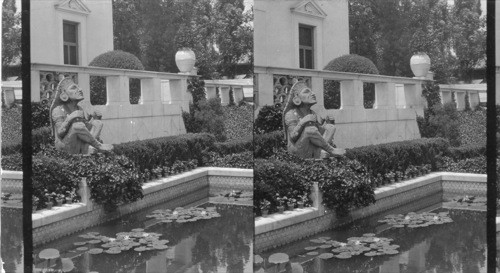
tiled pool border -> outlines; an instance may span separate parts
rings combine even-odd
[[[177,175],[159,179],[143,184],[144,198],[132,203],[120,205],[115,212],[105,212],[102,205],[93,204],[89,197],[89,190],[84,180],[81,187],[80,194],[84,202],[54,207],[50,210],[39,210],[32,214],[33,244],[37,246],[79,231],[145,208],[174,199],[182,197],[180,206],[190,204],[204,198],[208,198],[211,191],[219,190],[253,190],[253,170],[249,169],[203,167]]]
[[[464,194],[486,196],[487,179],[485,174],[476,174],[437,172],[413,179],[381,187],[375,190],[376,203],[369,206],[351,211],[350,215],[339,219],[334,212],[326,209],[321,205],[321,195],[318,191],[314,193],[314,206],[278,214],[273,214],[266,217],[257,217],[255,223],[254,252],[257,253],[278,247],[332,228],[388,210],[432,194],[441,193],[445,199],[458,194]]]
[[[22,193],[23,186],[23,173],[20,171],[14,171],[2,170],[1,173],[1,186],[2,192],[17,193]]]

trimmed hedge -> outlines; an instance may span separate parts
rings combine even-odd
[[[487,163],[486,156],[478,156],[480,157],[468,158],[463,159],[457,161],[452,158],[448,157],[443,157],[442,160],[440,168],[439,166],[439,171],[455,172],[462,173],[469,173],[486,174],[487,172],[486,167],[487,169]]]
[[[433,170],[436,170],[437,156],[446,152],[449,147],[449,142],[442,138],[433,138],[431,139],[424,138],[420,139],[396,142],[354,148],[345,150],[348,158],[357,160],[366,167],[373,176],[384,175],[389,172],[397,172],[395,171],[405,172],[411,166],[418,166],[427,164],[431,165]]]
[[[334,59],[327,64],[322,70],[345,72],[368,74],[380,74],[374,63],[369,59],[365,57],[354,54],[347,54]],[[325,109],[338,109],[340,106],[340,83],[337,81],[325,81],[324,86],[325,93],[324,96]],[[375,86],[373,83],[365,82],[363,84],[363,93],[364,107],[368,109],[372,109],[375,99]]]
[[[45,205],[43,201],[47,201],[44,195],[48,192],[53,192],[57,194],[63,194],[67,191],[76,191],[80,180],[83,176],[87,178],[87,183],[90,187],[91,197],[96,203],[105,205],[106,209],[111,209],[122,203],[126,203],[135,201],[143,197],[142,190],[142,184],[144,179],[139,173],[133,162],[124,156],[116,155],[111,153],[107,154],[99,153],[91,155],[70,155],[62,151],[58,151],[54,148],[50,147],[33,156],[33,173],[32,177],[33,195],[37,197],[42,201],[38,206],[42,209]]]
[[[331,158],[319,161],[305,160],[289,154],[283,151],[268,159],[259,159],[255,160],[254,174],[254,206],[258,214],[260,214],[260,202],[267,199],[271,204],[271,211],[276,211],[277,202],[276,196],[299,199],[299,195],[309,195],[311,187],[313,182],[318,182],[323,195],[323,202],[328,208],[333,209],[341,216],[347,214],[350,209],[366,206],[375,202],[374,193],[374,189],[371,182],[371,178],[364,167],[359,162],[345,158]]]
[[[450,157],[455,160],[461,160],[483,156],[486,156],[486,145],[481,144],[477,144],[475,145],[471,144],[471,145],[462,146],[458,147],[451,147],[446,151],[444,155]]]
[[[176,136],[163,137],[145,140],[128,142],[115,145],[114,149],[114,153],[125,156],[135,163],[140,172],[144,173],[146,170],[151,171],[157,167],[170,166],[177,160],[184,161],[196,159],[198,166],[203,165],[203,159],[207,152],[215,148],[215,138],[212,134],[201,133],[199,134],[188,134]]]
[[[212,151],[216,152],[221,155],[225,155],[250,151],[253,151],[253,136],[251,136],[244,139],[234,140],[225,142],[221,142],[215,143],[213,148]]]
[[[144,70],[144,66],[137,57],[130,53],[119,50],[115,50],[106,52],[95,57],[89,64],[89,66],[124,69],[139,70]],[[90,98],[92,105],[102,105],[106,104],[107,97],[106,96],[106,81],[104,77],[91,77],[90,82],[90,91],[91,93]],[[131,79],[129,88],[130,90],[130,104],[137,104],[141,95],[140,83],[140,79]]]
[[[374,63],[369,59],[365,57],[355,54],[348,54],[336,58],[329,62],[323,69],[324,70],[332,71],[347,72],[367,74],[379,74],[378,70]]]

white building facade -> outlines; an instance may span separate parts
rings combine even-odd
[[[113,50],[113,35],[112,0],[32,0],[30,4],[30,17],[31,59],[32,63],[58,64],[59,65],[65,64],[85,66],[97,56],[105,52]]]
[[[254,6],[254,65],[268,67],[322,69],[331,60],[342,55],[349,54],[348,0],[310,1],[298,1],[255,1]]]

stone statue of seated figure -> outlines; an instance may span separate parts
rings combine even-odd
[[[338,149],[334,148],[333,140],[336,129],[333,124],[334,120],[328,119],[324,120],[313,111],[310,108],[317,103],[315,94],[312,91],[305,83],[299,81],[292,86],[287,103],[284,110],[284,125],[288,151],[303,158],[323,158],[337,154],[343,154],[343,149]]]
[[[70,78],[64,78],[59,83],[57,87],[53,102],[50,109],[52,131],[55,139],[55,147],[60,150],[64,150],[71,154],[90,154],[96,150],[101,151],[109,151],[113,149],[112,144],[104,144],[98,141],[103,125],[101,120],[102,114],[98,111],[94,110],[91,106],[82,108],[78,103],[84,99],[82,89]]]

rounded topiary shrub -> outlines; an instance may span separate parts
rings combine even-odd
[[[139,70],[144,70],[144,67],[139,59],[132,54],[119,50],[110,51],[97,56],[89,63],[89,66],[124,69]],[[93,105],[101,105],[106,104],[106,82],[104,77],[91,77],[90,82],[90,100]],[[129,89],[130,87],[130,104],[137,104],[141,95],[140,84],[140,79],[130,79]]]
[[[324,70],[332,71],[356,73],[369,74],[379,74],[378,69],[372,61],[365,57],[354,54],[347,54],[334,59],[327,64],[324,68]],[[340,108],[340,85],[338,81],[325,81],[324,90],[324,103],[326,109],[336,109]],[[365,108],[372,108],[375,100],[375,88],[373,83],[363,83],[364,103]]]

